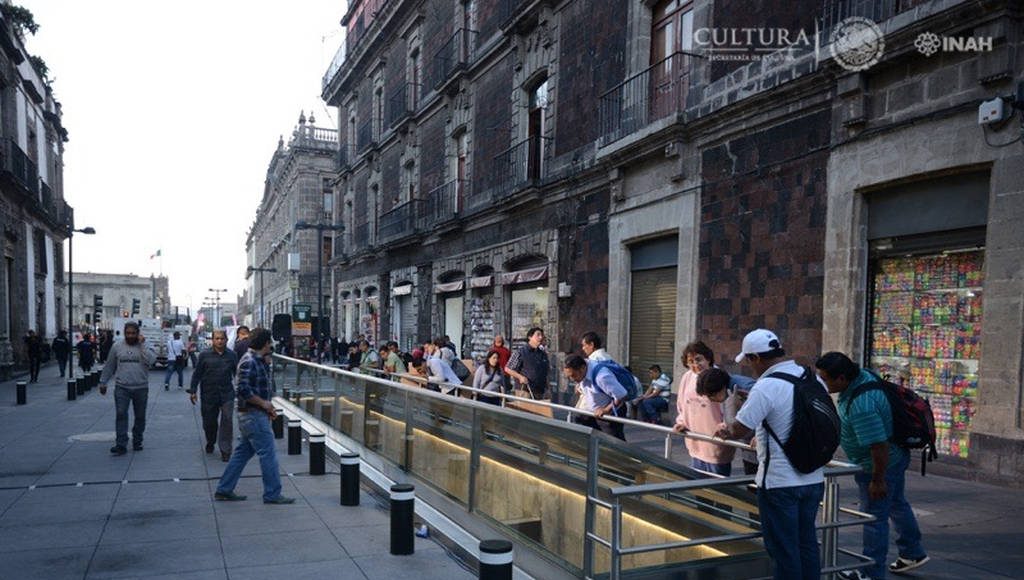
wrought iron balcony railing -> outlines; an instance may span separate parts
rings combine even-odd
[[[36,165],[12,138],[7,138],[2,141],[2,170],[10,174],[14,181],[26,191],[34,196],[38,196],[40,182]]]
[[[685,110],[692,56],[683,52],[676,52],[609,90],[601,96],[600,103],[601,145],[606,145],[640,130],[654,122]]]
[[[469,180],[454,180],[433,189],[427,194],[426,198],[419,211],[418,226],[419,231],[428,232],[438,225],[457,218],[462,209],[462,203],[468,194],[470,184]]]
[[[406,237],[416,233],[416,223],[417,213],[421,208],[420,200],[411,200],[396,206],[380,216],[378,235],[378,241],[384,243]]]
[[[476,45],[477,32],[469,29],[459,28],[452,36],[434,55],[434,74],[435,88],[440,88],[456,73],[464,69],[473,61]]]
[[[387,113],[387,127],[393,128],[406,119],[414,115],[417,111],[421,92],[421,85],[414,83],[404,83],[393,91],[389,97]]]
[[[374,126],[373,119],[368,119],[359,125],[357,133],[357,153],[362,154],[373,145],[376,143],[375,127]]]
[[[547,154],[551,146],[551,139],[547,137],[533,136],[511,147],[494,158],[494,167],[497,183],[494,194],[498,198],[505,197],[527,187],[540,185],[547,175]]]

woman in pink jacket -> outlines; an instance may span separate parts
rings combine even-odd
[[[723,405],[697,394],[697,378],[702,371],[714,366],[714,352],[700,340],[689,344],[684,348],[682,360],[689,369],[680,379],[677,397],[677,416],[674,428],[677,432],[691,431],[712,436],[723,419]],[[696,469],[725,476],[731,475],[731,465],[736,448],[687,438],[686,445],[691,458],[691,466]]]

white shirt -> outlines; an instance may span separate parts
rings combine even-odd
[[[594,382],[585,377],[579,383],[583,393],[581,408],[592,412],[597,408],[606,406],[614,400],[621,400],[627,395],[626,389],[619,382],[612,371],[606,368],[602,368],[596,373]],[[592,365],[588,363],[588,374]]]
[[[782,448],[768,433],[762,424],[766,420],[780,441],[787,442],[793,422],[793,384],[782,379],[768,378],[772,373],[781,372],[798,377],[803,375],[804,369],[790,359],[776,364],[767,369],[753,386],[747,399],[737,414],[736,420],[748,428],[756,430],[758,471],[755,481],[767,489],[801,486],[823,482],[823,468],[807,474],[799,472],[791,465]],[[767,473],[765,475],[765,459],[770,449],[770,457]]]
[[[451,383],[451,385],[443,384],[438,385],[442,392],[449,393],[455,389],[455,385],[461,385],[462,381],[457,376],[448,362],[440,358],[430,358],[425,361],[430,371],[430,382],[434,382],[443,381],[443,383]]]
[[[612,361],[612,358],[607,352],[604,348],[598,348],[591,353],[587,358],[587,360],[593,362]]]
[[[176,358],[185,352],[185,347],[184,342],[180,339],[174,339],[172,338],[168,340],[167,347],[167,355],[168,359]]]

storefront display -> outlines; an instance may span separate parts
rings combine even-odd
[[[967,459],[970,428],[978,393],[978,367],[980,351],[984,251],[975,251],[880,259],[876,262],[873,284],[872,325],[870,340],[872,367],[895,382],[905,382],[929,400],[935,417],[938,453]]]

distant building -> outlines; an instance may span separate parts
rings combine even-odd
[[[21,365],[25,360],[23,337],[30,328],[48,341],[65,325],[64,302],[59,291],[64,275],[62,243],[67,236],[67,224],[72,223],[72,210],[63,199],[63,149],[68,135],[61,122],[61,105],[55,100],[41,63],[25,50],[19,26],[0,16],[0,232],[0,248],[4,259],[0,272],[0,366]]]
[[[139,310],[136,316],[147,318],[164,317],[173,314],[170,304],[168,276],[148,277],[129,274],[81,273],[75,271],[73,283],[74,296],[72,305],[73,325],[77,328],[109,328],[113,319],[126,313],[132,316],[133,300],[138,300]],[[102,310],[99,324],[95,319],[95,296],[102,296]],[[66,285],[63,292],[66,296]]]
[[[325,315],[329,315],[331,279],[329,267],[334,241],[332,232],[324,231],[318,243],[318,230],[295,230],[295,225],[300,222],[328,225],[332,223],[334,198],[333,185],[339,134],[333,129],[315,127],[313,114],[308,120],[302,113],[287,146],[280,140],[268,166],[264,194],[246,240],[247,268],[276,269],[276,273],[247,270],[247,291],[251,299],[252,322],[269,328],[274,314],[290,313],[293,304],[299,303],[311,305],[315,317],[317,305],[317,250],[322,252],[324,307]],[[289,271],[289,254],[298,255],[298,263],[291,262],[297,270]]]

